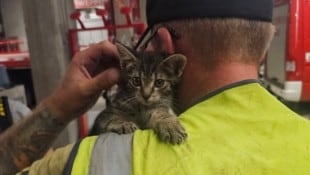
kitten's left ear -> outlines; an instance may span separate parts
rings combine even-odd
[[[116,43],[117,48],[120,58],[119,57],[120,61],[120,65],[122,69],[125,69],[131,66],[135,63],[136,59],[136,58],[130,49],[125,46],[125,45],[118,43]]]
[[[161,62],[161,67],[163,67],[168,71],[179,77],[182,75],[184,67],[185,67],[187,60],[185,56],[181,54],[173,54],[166,58]]]

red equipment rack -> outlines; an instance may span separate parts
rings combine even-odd
[[[135,33],[139,35],[143,33],[146,28],[146,24],[142,22],[133,22],[130,16],[132,9],[131,7],[125,6],[120,9],[122,14],[125,15],[126,19],[126,24],[117,25],[111,24],[108,21],[106,17],[107,12],[106,10],[96,9],[96,14],[101,17],[103,22],[104,26],[100,27],[93,27],[89,28],[85,27],[85,26],[80,18],[81,15],[79,11],[76,11],[71,14],[71,19],[76,20],[77,20],[80,25],[81,28],[77,29],[78,28],[70,29],[69,30],[69,37],[70,51],[72,56],[79,51],[80,51],[80,47],[78,43],[78,34],[79,32],[83,32],[90,31],[88,32],[95,31],[107,31],[109,36],[109,40],[113,42],[113,37],[111,37],[116,29],[130,29],[130,28],[134,29]]]
[[[0,64],[5,66],[10,69],[17,68],[24,68],[24,67],[28,68],[30,67],[30,63],[29,52],[27,51],[21,51],[20,48],[20,44],[23,44],[23,41],[19,39],[14,37],[14,38],[1,39],[0,42]]]

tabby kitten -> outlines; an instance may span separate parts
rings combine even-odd
[[[121,78],[117,93],[113,101],[109,104],[105,110],[100,113],[95,121],[92,134],[97,134],[109,131],[124,134],[133,132],[137,129],[153,129],[159,138],[160,140],[173,144],[180,144],[186,139],[187,135],[184,129],[179,122],[173,108],[174,95],[176,88],[175,87],[179,80],[186,62],[186,57],[180,54],[169,55],[153,52],[145,52],[139,53],[130,50],[126,47],[120,44],[116,44],[117,46],[120,58],[121,74]]]

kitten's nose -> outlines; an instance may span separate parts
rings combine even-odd
[[[150,99],[151,94],[145,93],[143,91],[142,96],[146,102],[147,100],[148,102],[149,97]]]
[[[149,101],[148,100],[150,97],[152,93],[152,88],[148,86],[146,86],[141,89],[141,94],[145,101]]]

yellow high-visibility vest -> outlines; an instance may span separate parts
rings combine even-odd
[[[137,175],[232,175],[254,175],[258,174],[271,175],[310,175],[310,122],[294,113],[266,91],[260,84],[249,81],[248,83],[236,85],[229,88],[218,90],[190,108],[179,117],[181,123],[185,128],[189,136],[187,140],[184,144],[174,146],[160,142],[152,130],[139,130],[134,133],[132,144],[132,156],[130,162],[131,168],[128,174]],[[91,155],[86,158],[77,154],[72,171],[79,172],[86,168],[80,164],[91,165],[87,168],[92,168],[90,161]],[[92,152],[92,155],[96,154],[96,150],[87,150],[82,146],[78,151],[85,152]],[[81,144],[90,144],[87,140]],[[95,142],[90,138],[90,142]],[[107,144],[101,146],[104,148]],[[105,164],[104,160],[101,164]],[[122,168],[121,164],[118,168]]]

